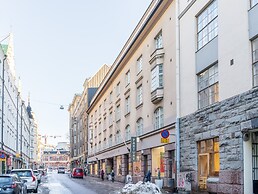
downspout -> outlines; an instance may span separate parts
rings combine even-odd
[[[177,177],[180,172],[180,115],[181,117],[180,112],[180,27],[179,18],[180,8],[179,1],[181,0],[177,0],[175,1],[176,5],[176,161]]]

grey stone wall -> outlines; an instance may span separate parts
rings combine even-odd
[[[247,130],[251,127],[251,120],[258,117],[258,89],[256,88],[240,95],[235,96],[223,101],[214,104],[206,108],[201,109],[192,114],[191,114],[180,119],[180,172],[192,172],[193,175],[192,190],[198,190],[198,156],[197,143],[198,141],[212,138],[219,137],[220,151],[220,167],[219,182],[207,184],[209,190],[207,191],[219,193],[243,193],[243,148],[242,131]]]

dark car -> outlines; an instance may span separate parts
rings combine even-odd
[[[82,178],[83,180],[83,168],[75,168],[72,170],[71,177],[74,178]]]
[[[26,184],[24,183],[27,181],[23,181],[16,175],[12,174],[8,174],[6,175],[0,175],[0,194],[26,194],[27,192]]]

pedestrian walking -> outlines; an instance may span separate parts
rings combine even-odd
[[[114,170],[112,170],[111,175],[112,182],[114,182],[114,177],[115,175]]]
[[[151,180],[151,171],[149,169],[145,177],[146,182],[150,182]]]
[[[104,173],[105,175],[103,168],[101,171],[101,178],[103,182],[104,180]]]

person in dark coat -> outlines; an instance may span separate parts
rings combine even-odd
[[[104,173],[105,175],[103,168],[101,171],[101,178],[103,182],[104,180]]]
[[[112,182],[114,182],[114,178],[115,174],[113,169],[111,173]]]
[[[145,177],[146,178],[146,182],[150,182],[151,180],[151,171],[149,169]]]

